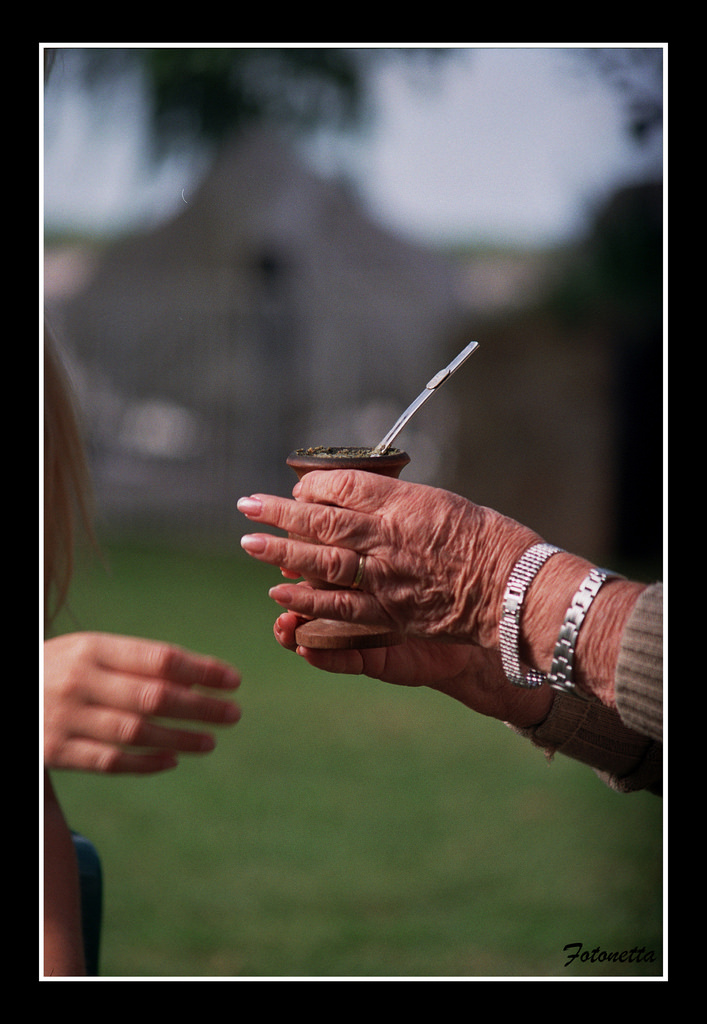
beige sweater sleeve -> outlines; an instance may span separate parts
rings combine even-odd
[[[628,726],[645,735],[662,742],[663,734],[663,593],[662,584],[654,584],[642,593],[625,628],[622,638],[615,678],[615,694],[618,711],[622,721]]]
[[[623,633],[615,680],[618,712],[599,703],[583,701],[571,696],[558,695],[547,718],[537,727],[517,731],[545,750],[549,757],[559,753],[591,766],[611,788],[624,792],[646,789],[659,794],[662,789],[662,686],[663,674],[662,651],[663,626],[662,609],[662,584],[655,584],[645,590],[637,602]]]

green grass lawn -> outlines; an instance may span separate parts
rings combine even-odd
[[[277,609],[266,595],[279,573],[249,560],[240,550],[221,555],[124,543],[107,546],[108,569],[99,565],[78,572],[72,593],[72,617],[64,615],[61,630],[97,629],[166,639],[228,660],[242,669],[241,723],[221,733],[215,753],[183,759],[176,770],[152,778],[106,778],[61,772],[54,779],[71,825],[95,841],[106,877],[101,974],[114,977],[373,977],[548,977],[658,976],[662,975],[662,801],[646,793],[624,796],[611,792],[585,767],[558,757],[549,767],[541,753],[498,723],[475,715],[454,701],[426,690],[397,689],[362,677],[326,676],[279,648],[271,633]],[[610,952],[645,948],[655,960],[628,965],[577,960],[565,967],[569,943]]]

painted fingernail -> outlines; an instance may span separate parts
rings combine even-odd
[[[259,515],[262,511],[262,504],[259,499],[251,497],[241,497],[237,503],[237,509],[247,516],[254,515]]]
[[[258,554],[263,552],[265,548],[265,538],[260,535],[243,535],[240,542],[243,549],[250,554]]]

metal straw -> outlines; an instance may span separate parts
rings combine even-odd
[[[436,373],[426,385],[424,389],[405,411],[392,428],[372,451],[370,456],[381,456],[387,451],[393,441],[414,414],[465,361],[475,350],[478,346],[478,342],[473,341],[464,348],[445,368]]]

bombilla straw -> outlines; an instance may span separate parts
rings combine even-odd
[[[478,342],[472,341],[444,368],[432,377],[423,390],[404,412],[391,429],[371,452],[372,457],[384,455],[392,443],[413,415],[466,360],[478,347]]]

